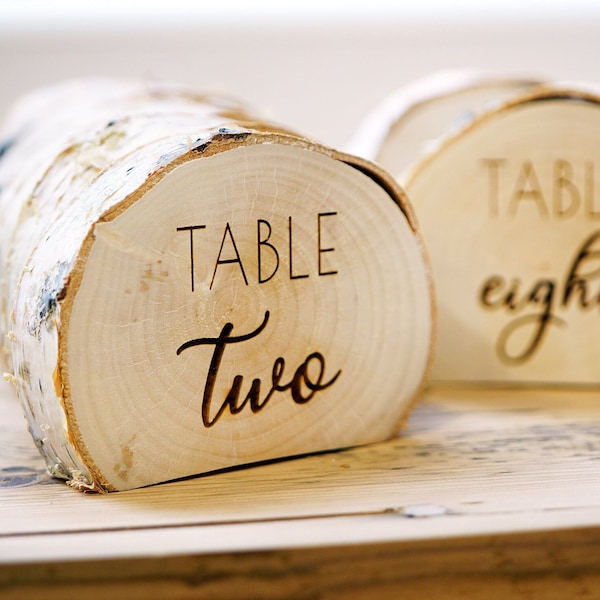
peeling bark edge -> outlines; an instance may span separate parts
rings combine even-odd
[[[150,176],[142,186],[105,212],[93,223],[81,245],[71,270],[69,279],[64,288],[59,308],[63,319],[63,325],[57,333],[59,362],[58,367],[62,389],[61,402],[65,411],[69,437],[73,446],[87,467],[87,472],[80,477],[78,472],[70,476],[68,484],[84,492],[110,492],[115,491],[92,460],[80,432],[72,405],[69,383],[68,365],[65,358],[67,352],[69,325],[68,317],[80,286],[87,259],[95,238],[94,230],[97,224],[113,220],[142,198],[148,191],[178,166],[190,160],[212,156],[242,146],[261,144],[285,144],[322,154],[356,169],[379,185],[404,214],[425,259],[431,304],[430,311],[433,324],[436,318],[432,274],[424,240],[418,228],[410,202],[400,185],[384,170],[370,161],[334,150],[315,142],[287,133],[250,130],[220,130],[203,140],[198,140],[199,145],[177,157]],[[404,415],[394,427],[399,432],[404,426],[410,412],[425,391],[434,354],[431,352],[419,386],[407,405]],[[435,345],[435,327],[432,326],[430,344]]]

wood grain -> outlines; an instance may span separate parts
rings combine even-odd
[[[138,560],[79,563],[58,563],[12,567],[10,581],[0,570],[0,597],[37,598],[42,590],[48,599],[80,595],[92,598],[102,598],[109,594],[121,598],[137,595],[147,598],[300,598],[337,598],[348,599],[373,597],[421,599],[426,596],[439,599],[479,598],[554,599],[594,597],[600,585],[599,560],[599,537],[582,529],[567,534],[508,535],[501,538],[485,536],[472,539],[414,542],[403,544],[370,544],[351,547],[328,547],[221,555],[166,557]]]
[[[401,179],[423,155],[435,150],[442,140],[453,131],[457,131],[478,115],[510,98],[534,88],[542,82],[539,78],[510,75],[501,75],[490,71],[463,68],[436,71],[403,86],[387,97],[366,116],[357,129],[349,145],[349,151],[378,162],[393,174]]]
[[[599,163],[600,98],[578,92],[549,88],[519,96],[500,108],[487,112],[445,142],[436,153],[416,164],[406,183],[429,243],[438,295],[440,316],[437,361],[431,376],[439,382],[509,382],[528,385],[571,384],[599,385],[600,379],[597,362],[600,349],[595,331],[597,286],[597,191],[593,183],[595,165]],[[443,228],[448,233],[442,236],[437,233]]]
[[[18,102],[0,136],[7,141],[0,163],[0,207],[6,214],[0,225],[0,261],[4,266],[0,323],[12,382],[29,420],[29,428],[52,473],[83,490],[120,491],[255,462],[376,442],[394,436],[423,390],[430,361],[434,314],[429,266],[408,200],[398,184],[381,167],[254,119],[226,102],[171,85],[84,79],[43,90]]]
[[[379,109],[381,119],[376,154],[370,144],[365,150],[399,177],[414,205],[431,256],[438,303],[438,339],[431,379],[437,383],[487,384],[533,386],[558,385],[599,385],[598,359],[599,349],[595,328],[598,302],[597,260],[600,231],[598,227],[600,201],[597,172],[600,161],[600,98],[597,84],[549,82],[470,77],[458,74],[419,83],[403,103],[401,94]]]
[[[537,391],[431,390],[413,413],[406,433],[396,439],[367,447],[304,457],[110,495],[82,495],[44,475],[43,466],[25,432],[17,403],[1,402],[0,577],[2,597],[33,597],[45,585],[49,594],[133,594],[179,597],[320,597],[359,598],[368,592],[387,596],[401,592],[410,598],[506,597],[525,598],[593,597],[599,591],[600,505],[600,407],[594,392],[557,390]]]

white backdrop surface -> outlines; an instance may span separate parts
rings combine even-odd
[[[222,92],[241,98],[260,113],[330,145],[345,147],[362,118],[388,94],[406,82],[443,68],[474,67],[495,71],[555,78],[600,80],[600,3],[589,0],[456,1],[426,0],[409,2],[387,0],[278,2],[221,0],[217,2],[176,0],[149,2],[105,0],[101,2],[0,0],[0,114],[21,92],[66,78],[93,75],[169,79],[193,84],[206,91]]]

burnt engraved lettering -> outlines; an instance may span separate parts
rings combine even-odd
[[[508,214],[511,216],[516,216],[518,210],[525,200],[529,202],[533,202],[541,217],[545,217],[549,216],[548,211],[537,174],[531,161],[524,161],[521,167],[508,208]]]
[[[596,198],[594,164],[591,160],[575,161],[560,157],[548,162],[528,160],[516,161],[503,158],[483,158],[478,162],[483,169],[486,184],[488,215],[493,218],[503,217],[516,218],[522,214],[532,214],[544,219],[551,217],[560,220],[566,220],[581,214],[591,220],[600,220],[600,200]]]
[[[294,274],[293,263],[293,223],[292,218],[290,215],[288,218],[288,234],[289,262],[289,276],[290,280],[308,278],[310,274]]]
[[[218,267],[222,264],[238,264],[245,283],[248,286],[248,281],[239,252],[232,233],[231,228],[229,223],[227,222],[223,235],[217,259],[215,265],[209,289],[212,289]],[[233,258],[221,258],[226,238],[229,237],[235,257]]]
[[[266,220],[262,219],[257,219],[257,272],[258,283],[264,283],[270,281],[276,273],[279,267],[279,254],[276,247],[269,242],[271,236],[272,230],[270,223]],[[263,276],[263,248],[268,248],[275,260],[275,264],[270,274]],[[264,226],[268,227],[267,228],[266,238],[261,236],[261,230]]]
[[[500,173],[499,174],[500,167],[505,166],[506,160],[504,159],[482,159],[481,162],[484,168],[488,169],[488,208],[491,216],[496,217],[500,215],[499,187]]]
[[[326,212],[324,213],[318,213],[317,218],[318,225],[317,228],[317,244],[318,266],[318,272],[319,276],[334,275],[338,273],[338,271],[333,269],[327,270],[323,270],[322,259],[323,254],[336,251],[334,247],[322,247],[322,236],[323,238],[321,223],[322,219],[329,217],[337,216],[337,212]]]
[[[190,262],[191,284],[191,290],[193,293],[195,288],[194,277],[194,241],[193,234],[195,230],[201,229],[205,229],[207,227],[204,225],[195,225],[191,226],[177,227],[176,231],[189,231],[190,249]]]
[[[544,278],[533,282],[529,287],[518,278],[507,280],[502,275],[494,275],[486,279],[480,289],[478,296],[479,303],[485,310],[503,310],[514,317],[500,332],[496,345],[497,357],[506,365],[522,365],[534,356],[546,338],[551,326],[566,327],[567,323],[566,319],[556,313],[574,307],[585,312],[600,306],[600,291],[590,289],[591,285],[600,280],[600,230],[589,235],[576,251],[562,281]],[[514,349],[514,340],[518,337],[522,342],[522,347]]]
[[[193,339],[181,345],[177,350],[177,356],[192,347],[201,346],[213,346],[213,351],[204,386],[201,413],[203,423],[206,428],[214,426],[228,409],[232,416],[239,414],[248,404],[252,413],[258,413],[266,406],[275,392],[285,392],[289,390],[294,403],[300,405],[305,404],[311,400],[315,394],[328,388],[336,382],[341,373],[340,369],[328,380],[324,381],[326,365],[324,356],[318,352],[311,352],[297,368],[293,376],[287,383],[281,383],[285,369],[285,359],[281,357],[276,358],[272,367],[270,388],[261,400],[260,396],[262,381],[258,378],[254,378],[244,399],[240,403],[240,396],[243,383],[243,376],[238,374],[234,378],[228,393],[216,411],[212,411],[213,395],[220,368],[227,345],[242,343],[259,336],[268,324],[270,313],[266,310],[262,323],[255,329],[249,333],[237,336],[232,336],[234,325],[229,322],[224,325],[218,337],[206,337]],[[315,365],[310,370],[310,364]]]
[[[291,281],[305,279],[314,274],[319,277],[329,276],[339,274],[331,257],[337,249],[331,242],[331,235],[328,229],[333,217],[338,215],[336,211],[318,212],[309,229],[306,225],[298,227],[291,216],[281,219],[277,226],[263,218],[256,219],[256,236],[246,240],[239,246],[231,223],[227,222],[222,230],[221,242],[218,249],[203,247],[200,255],[203,261],[210,260],[210,265],[214,265],[208,289],[212,290],[217,280],[217,272],[223,265],[237,265],[244,285],[252,283],[264,284],[276,277],[287,276]],[[198,286],[198,250],[194,234],[197,230],[208,229],[207,225],[189,225],[176,228],[177,232],[189,232],[189,266],[191,289],[193,293]],[[256,243],[254,258],[249,253],[249,248]],[[256,268],[247,271],[245,264],[256,264]],[[314,261],[306,259],[309,253],[303,250],[308,247]],[[316,258],[314,247],[307,246],[316,239]],[[299,228],[300,240],[296,240],[296,228]],[[304,262],[299,268],[297,256]],[[280,268],[287,258],[287,268]],[[247,234],[248,228],[244,226],[240,228]]]

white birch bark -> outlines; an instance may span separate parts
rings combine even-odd
[[[600,192],[597,184],[600,161],[600,89],[597,83],[529,80],[445,73],[406,88],[372,112],[356,140],[364,144],[364,151],[355,145],[354,150],[379,162],[396,175],[409,195],[428,244],[436,286],[439,332],[431,380],[436,385],[469,386],[599,386],[597,324],[598,297],[597,259],[600,246]]]
[[[432,306],[428,266],[408,203],[399,187],[379,168],[257,121],[232,101],[203,97],[176,86],[136,85],[105,80],[67,83],[28,97],[8,116],[0,136],[4,149],[0,162],[1,207],[2,323],[9,374],[25,410],[31,432],[52,473],[81,489],[108,490],[126,489],[244,463],[374,441],[393,435],[422,389],[429,362],[432,333]],[[279,327],[273,355],[250,365],[245,384],[249,387],[253,367],[266,382],[276,374],[264,371],[263,365],[285,351],[298,356],[285,375],[285,381],[314,346],[327,347],[343,368],[314,358],[305,365],[303,394],[315,393],[318,364],[324,379],[335,380],[335,369],[345,374],[333,392],[316,390],[331,403],[329,413],[312,398],[306,408],[283,399],[239,417],[231,411],[216,424],[187,426],[205,403],[193,387],[199,366],[187,366],[198,353],[174,354],[179,343],[193,336],[199,322],[217,336],[229,313],[236,315],[235,331],[248,332],[259,324],[265,310],[278,311],[268,328]],[[250,285],[231,231],[222,226],[243,228],[279,215],[289,219],[289,280],[274,266],[278,281]],[[213,255],[214,272],[196,273],[198,289],[193,295],[187,287],[199,266],[189,269],[185,226],[195,224],[179,216],[186,211],[203,223],[204,214],[214,214],[222,249],[227,240],[229,256]],[[318,274],[293,274],[292,258],[292,211],[310,210],[314,201],[318,236],[329,235],[334,242],[317,241]],[[321,279],[336,283],[333,255],[338,243],[350,248],[352,238],[380,228],[380,239],[366,243],[366,256],[346,286],[314,289]],[[137,325],[141,322],[156,328],[169,321],[169,347]],[[342,196],[350,204],[337,237],[324,226],[344,210]],[[343,427],[333,426],[336,403],[350,402]],[[402,365],[392,370],[388,358],[382,361],[376,343],[386,355],[397,351]],[[347,371],[362,363],[368,367],[355,384]],[[350,335],[335,323],[336,312],[350,321]],[[325,315],[306,326],[299,322],[316,309]],[[245,267],[261,275],[261,265],[244,255]],[[216,383],[215,394],[227,395],[226,375]],[[286,317],[292,325],[291,339],[281,344]],[[225,372],[232,377],[247,358],[243,356]],[[365,316],[362,328],[353,323],[357,306]],[[295,268],[310,264],[299,251]],[[271,244],[278,243],[282,258],[284,243],[274,232]],[[252,212],[245,222],[237,217],[247,206]],[[305,235],[306,245],[316,244],[314,231]],[[216,201],[231,182],[231,195]],[[170,367],[157,376],[156,363]],[[253,206],[268,199],[270,208]],[[347,395],[356,388],[357,401]],[[134,354],[143,345],[144,356]]]

